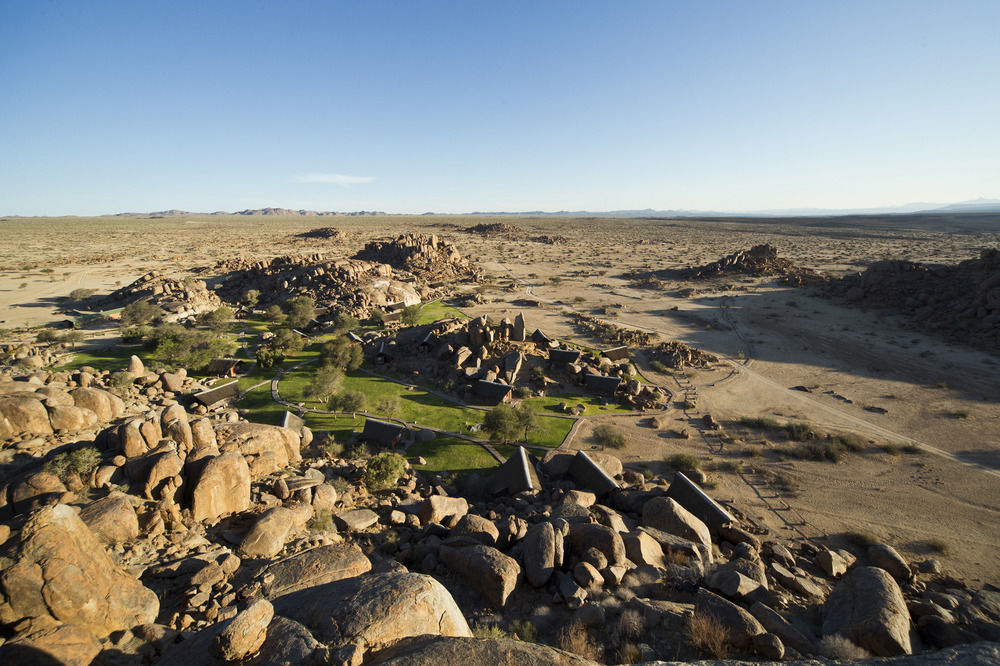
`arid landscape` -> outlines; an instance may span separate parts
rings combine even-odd
[[[991,213],[775,218],[579,218],[554,216],[204,215],[177,212],[161,216],[0,219],[1,436],[0,622],[10,663],[30,663],[39,649],[65,663],[628,663],[724,657],[762,659],[881,657],[959,649],[950,658],[989,661],[958,646],[1000,637],[1000,219]]]

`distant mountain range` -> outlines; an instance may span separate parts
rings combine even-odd
[[[667,218],[700,217],[812,217],[862,215],[885,215],[963,213],[1000,213],[1000,199],[979,199],[949,204],[918,202],[897,206],[848,209],[800,208],[744,211],[719,211],[678,209],[664,210],[651,208],[607,211],[478,211],[460,214],[474,216],[539,216],[562,217],[644,217]],[[381,211],[362,211],[344,212],[300,210],[273,207],[232,212],[218,211],[210,213],[199,213],[174,209],[149,213],[119,213],[114,216],[162,218],[202,215],[291,216],[320,217],[387,215]],[[426,212],[425,216],[450,214]]]

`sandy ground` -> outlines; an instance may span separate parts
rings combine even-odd
[[[970,581],[1000,583],[1000,561],[993,550],[1000,536],[1000,355],[947,345],[886,313],[849,309],[800,289],[776,286],[768,280],[737,278],[701,285],[690,299],[633,286],[627,272],[699,265],[761,242],[770,242],[796,264],[837,275],[862,269],[869,262],[888,257],[951,263],[972,257],[982,247],[1000,247],[1000,234],[977,228],[960,234],[888,224],[703,222],[670,220],[391,218],[235,218],[0,221],[14,245],[0,255],[0,329],[60,320],[55,299],[79,287],[109,291],[151,270],[208,277],[217,260],[233,257],[321,252],[329,256],[350,256],[369,239],[412,231],[440,234],[480,261],[494,278],[482,291],[489,302],[468,311],[509,317],[523,310],[530,328],[585,343],[566,315],[574,309],[622,325],[656,332],[660,340],[677,339],[720,356],[715,369],[693,371],[687,380],[653,372],[639,361],[647,377],[681,394],[678,381],[695,385],[699,399],[695,410],[673,409],[668,416],[693,435],[685,440],[651,428],[646,417],[607,417],[627,432],[629,445],[621,454],[626,464],[660,470],[665,457],[678,452],[696,453],[710,470],[721,462],[742,461],[742,472],[713,470],[714,494],[781,539],[829,537],[835,543],[847,532],[865,532],[891,543],[912,558],[938,557],[947,569]],[[746,415],[808,422],[821,431],[855,433],[872,442],[869,451],[849,455],[840,464],[773,458],[757,434],[735,423]],[[525,230],[522,238],[487,238],[461,232],[460,228],[497,220]],[[343,237],[329,242],[296,238],[301,231],[327,225],[343,229]],[[705,413],[711,413],[733,440],[719,448],[719,438],[697,429]],[[923,454],[886,453],[879,446],[919,445]],[[540,233],[564,237],[567,242],[552,245],[526,240]],[[573,445],[590,446],[590,424],[577,433]],[[747,458],[750,446],[765,450],[765,455]],[[782,490],[774,479],[779,475],[794,491]],[[930,542],[947,545],[946,553],[934,552]],[[537,301],[536,306],[515,303],[523,299]]]

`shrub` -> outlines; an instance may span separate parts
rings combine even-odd
[[[337,492],[339,497],[343,495],[350,491],[351,487],[350,483],[342,477],[338,476],[331,481],[331,485]]]
[[[59,334],[56,330],[49,328],[44,328],[36,334],[36,341],[42,343],[48,343],[57,341],[59,338]]]
[[[309,525],[309,530],[316,532],[326,532],[335,531],[331,509],[323,509],[318,512]]]
[[[366,401],[366,397],[363,393],[355,391],[348,391],[333,395],[328,402],[328,407],[331,411],[352,412],[363,411]]]
[[[344,445],[332,437],[327,437],[319,446],[320,450],[327,456],[333,458],[338,458],[342,457],[345,449]]]
[[[518,619],[510,622],[510,632],[512,636],[516,636],[519,640],[532,643],[537,642],[537,628],[530,620],[524,619]]]
[[[147,325],[140,325],[131,327],[122,331],[121,335],[123,343],[131,343],[140,342],[145,338],[151,335],[153,331],[153,328]]]
[[[418,304],[405,307],[401,313],[401,322],[407,326],[414,326],[418,324],[421,309],[421,305]]]
[[[648,364],[653,371],[663,373],[668,372],[667,366],[663,363],[657,360],[653,360]]]
[[[871,656],[869,652],[856,644],[849,639],[839,634],[832,634],[823,637],[820,643],[820,647],[823,654],[828,658],[840,660],[850,660],[861,659]]]
[[[374,456],[369,462],[364,475],[364,482],[370,491],[386,490],[395,486],[405,471],[407,464],[405,458],[393,452],[383,452]]]
[[[718,659],[725,658],[728,652],[729,644],[729,637],[725,628],[719,620],[713,616],[701,614],[693,614],[689,620],[687,637],[691,645],[712,657]]]
[[[927,548],[933,552],[940,554],[947,554],[949,551],[949,545],[944,540],[937,538],[933,538],[926,541]]]
[[[285,315],[280,306],[276,305],[270,305],[265,311],[264,315],[267,320],[276,323],[282,323],[285,319]]]
[[[594,430],[594,438],[599,444],[607,448],[623,448],[626,443],[624,435],[616,428],[607,424],[598,425]]]
[[[101,461],[101,454],[95,446],[85,446],[74,450],[61,452],[45,463],[42,469],[65,481],[74,473],[83,478],[88,477]]]
[[[784,426],[784,429],[790,438],[796,441],[803,441],[815,438],[816,434],[810,424],[798,422],[790,422]]]
[[[345,336],[340,336],[323,344],[320,350],[320,356],[324,363],[330,364],[345,371],[350,371],[359,368],[364,361],[363,351],[360,345],[355,345]]]
[[[601,650],[598,644],[581,622],[576,621],[563,628],[559,638],[559,648],[585,658],[597,661],[601,659]]]
[[[667,459],[667,463],[676,471],[689,472],[697,470],[701,467],[701,463],[694,455],[687,453],[679,453],[671,456]]]
[[[159,320],[163,316],[163,311],[156,305],[144,300],[140,300],[129,304],[124,307],[120,314],[120,322],[122,327],[128,327],[145,324]]]
[[[903,453],[918,455],[925,452],[916,444],[911,443],[903,446],[902,449]]]
[[[112,373],[109,378],[111,386],[119,389],[126,388],[134,382],[134,378],[132,374],[125,370],[121,371],[117,371]]]
[[[844,434],[839,434],[832,437],[833,442],[844,447],[847,451],[854,452],[858,452],[864,450],[866,447],[866,443],[863,438],[857,435],[849,433]]]
[[[70,292],[69,299],[73,301],[80,301],[88,298],[96,293],[97,289],[87,288],[78,288]]]
[[[896,456],[900,455],[900,449],[895,445],[891,443],[886,443],[881,447],[884,452],[891,455]]]
[[[472,633],[475,638],[487,639],[510,638],[509,633],[503,630],[499,625],[493,624],[488,624],[476,623],[471,628]]]
[[[741,424],[746,426],[766,430],[781,430],[782,426],[777,420],[767,417],[742,417],[739,421]]]
[[[854,532],[849,532],[845,535],[848,541],[858,547],[867,548],[878,543],[878,541],[872,534],[865,532],[856,531]]]

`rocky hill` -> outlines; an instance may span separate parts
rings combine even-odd
[[[826,294],[837,297],[849,304],[890,310],[905,315],[918,329],[937,332],[951,339],[995,351],[1000,351],[1000,251],[995,248],[982,250],[978,257],[952,265],[930,265],[898,260],[877,262],[862,272],[830,283],[825,290]]]
[[[811,270],[796,266],[789,260],[779,256],[776,248],[769,244],[761,244],[746,250],[742,250],[700,267],[692,268],[685,272],[684,277],[697,280],[732,274],[756,276],[769,276],[774,275],[783,276],[785,282],[797,286],[805,284],[819,284],[823,278]]]
[[[221,306],[222,302],[216,294],[208,289],[204,281],[191,278],[179,279],[163,275],[156,271],[151,271],[130,284],[117,290],[104,298],[95,300],[93,304],[102,309],[111,309],[125,306],[140,300],[146,300],[158,306],[172,318],[184,317],[206,311],[213,310]]]
[[[476,281],[482,273],[468,259],[464,258],[453,243],[440,239],[435,235],[430,236],[414,234],[406,234],[390,240],[378,240],[370,242],[354,256],[357,259],[387,264],[398,270],[406,271],[425,281],[463,279],[469,281]]]

